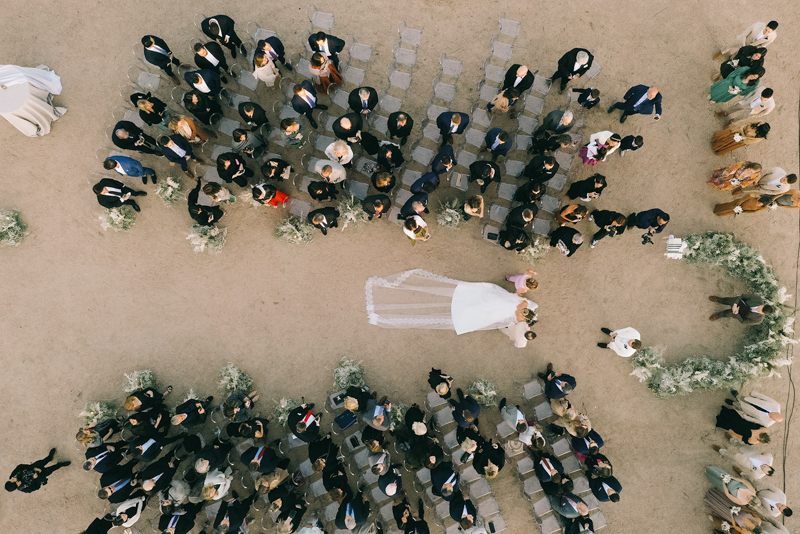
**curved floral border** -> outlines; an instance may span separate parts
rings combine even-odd
[[[794,310],[781,304],[791,296],[786,294],[786,287],[780,287],[774,272],[758,251],[739,241],[732,234],[713,232],[702,234],[692,234],[683,239],[688,246],[683,259],[688,263],[702,263],[724,267],[729,275],[743,280],[752,291],[758,294],[775,307],[775,312],[767,316],[761,324],[748,327],[744,345],[740,351],[723,361],[704,356],[688,358],[675,365],[665,366],[660,350],[650,347],[641,348],[632,358],[634,370],[631,374],[648,383],[648,387],[659,397],[667,397],[702,390],[711,390],[726,387],[739,387],[748,380],[765,376],[777,375],[776,368],[792,363],[783,354],[785,345],[798,342],[793,337]]]

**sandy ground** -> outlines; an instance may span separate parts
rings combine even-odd
[[[133,57],[131,50],[145,32],[160,35],[188,62],[188,43],[198,36],[191,14],[225,11],[242,25],[251,19],[278,31],[288,49],[299,53],[310,26],[306,5],[195,2],[189,7],[160,3],[57,3],[32,0],[5,4],[0,22],[0,64],[48,65],[62,77],[65,92],[56,100],[70,110],[44,139],[28,139],[0,120],[0,208],[20,208],[32,232],[20,247],[0,253],[0,324],[4,387],[0,391],[1,473],[8,473],[17,463],[41,458],[52,445],[76,463],[81,457],[72,442],[86,401],[120,398],[122,373],[150,367],[182,397],[191,386],[203,395],[215,393],[218,368],[232,360],[253,375],[267,405],[285,395],[321,401],[332,385],[331,370],[341,355],[364,361],[371,386],[395,399],[421,403],[427,390],[425,377],[432,364],[454,375],[464,388],[475,378],[491,378],[511,401],[521,400],[521,385],[550,361],[578,378],[574,400],[600,431],[624,489],[622,503],[601,506],[610,524],[607,532],[708,532],[703,504],[705,464],[721,461],[709,446],[723,441],[712,425],[723,391],[659,401],[630,375],[630,362],[595,348],[600,327],[636,326],[650,345],[666,346],[669,362],[704,352],[720,358],[737,348],[742,329],[734,322],[707,323],[714,309],[705,295],[737,293],[742,287],[714,270],[664,259],[662,243],[644,248],[633,234],[606,241],[590,253],[587,245],[569,261],[551,252],[538,265],[540,289],[533,297],[540,305],[539,338],[525,350],[516,350],[500,332],[483,332],[457,337],[452,332],[384,330],[366,324],[363,286],[368,277],[422,268],[457,279],[496,282],[527,267],[518,258],[479,239],[479,222],[472,220],[457,232],[434,228],[431,242],[412,248],[397,226],[379,220],[363,228],[316,237],[309,246],[291,246],[271,236],[282,210],[234,207],[223,221],[230,233],[221,256],[195,255],[185,239],[191,223],[184,205],[166,208],[150,190],[131,234],[103,232],[96,217],[101,213],[87,182],[90,174],[102,170],[94,151],[109,144],[104,135]],[[797,172],[798,135],[797,4],[786,0],[762,3],[757,11],[747,1],[650,1],[638,8],[619,1],[596,4],[469,2],[411,1],[392,4],[377,2],[320,2],[318,8],[337,14],[333,34],[374,46],[366,83],[384,90],[399,21],[425,31],[405,107],[420,123],[442,52],[465,63],[452,109],[471,109],[500,11],[524,24],[512,58],[550,76],[560,55],[575,45],[591,48],[604,70],[592,83],[603,91],[603,103],[587,115],[584,136],[606,128],[645,135],[645,148],[622,159],[615,156],[601,168],[611,184],[596,206],[625,212],[660,207],[673,215],[668,231],[676,235],[708,230],[730,231],[760,250],[793,293],[799,215],[789,210],[718,219],[710,208],[726,197],[704,185],[711,170],[745,158]],[[780,35],[767,57],[767,85],[774,88],[778,104],[768,141],[720,158],[711,153],[708,140],[721,126],[706,101],[714,51],[757,19],[781,21]],[[78,532],[104,509],[94,495],[96,480],[75,464],[34,495],[3,494],[0,504],[0,532],[12,532],[22,523],[29,532]],[[603,110],[631,84],[657,84],[664,96],[664,118],[658,123],[639,115],[621,127]],[[511,532],[530,532],[533,515],[512,472],[492,484]],[[759,390],[784,400],[789,380],[784,377],[759,384]],[[784,425],[776,425],[770,449],[780,467]],[[798,477],[786,477],[790,503],[800,492]],[[566,97],[552,91],[544,112],[565,104]],[[797,453],[798,431],[791,427],[789,466]],[[588,176],[589,168],[572,171],[570,180]],[[495,410],[483,425],[500,420]]]

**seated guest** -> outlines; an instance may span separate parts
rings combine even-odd
[[[521,251],[527,248],[531,243],[531,237],[526,231],[521,228],[513,227],[507,227],[499,232],[498,237],[498,243],[506,249],[509,250]]]
[[[367,408],[361,417],[363,421],[371,427],[382,432],[388,430],[391,424],[391,412],[392,408],[391,404],[385,396],[378,401],[371,399],[367,402]]]
[[[585,455],[596,454],[604,444],[602,437],[594,430],[592,428],[585,437],[578,437],[576,436],[572,437],[571,441],[573,449],[578,453]]]
[[[255,391],[248,394],[240,391],[236,391],[228,396],[222,406],[223,410],[223,415],[230,420],[237,423],[247,421],[251,419],[253,406],[259,397]]]
[[[553,156],[538,155],[533,157],[524,170],[522,174],[531,181],[537,183],[543,183],[548,181],[556,175],[560,167],[556,160]]]
[[[378,481],[378,486],[381,491],[388,496],[392,497],[398,494],[398,491],[402,492],[402,476],[400,470],[395,466],[391,466],[386,473],[379,476]]]
[[[737,297],[722,297],[710,296],[708,300],[731,308],[714,314],[710,316],[710,320],[716,320],[722,318],[734,317],[741,323],[745,325],[754,325],[762,323],[765,316],[771,314],[774,310],[772,306],[765,303],[764,299],[756,294],[743,294]]]
[[[319,421],[321,417],[320,413],[315,415],[312,410],[315,404],[302,404],[288,414],[287,426],[296,437],[305,443],[309,443],[315,440],[319,435],[320,429],[320,425]]]
[[[541,485],[544,492],[548,497],[553,496],[558,497],[573,493],[574,489],[574,483],[568,475],[564,475],[557,481],[542,482]]]
[[[586,218],[588,215],[588,209],[584,206],[576,204],[570,204],[563,207],[556,215],[556,220],[560,225],[575,224]],[[629,221],[631,220],[629,216]]]
[[[452,462],[443,462],[430,471],[432,487],[432,494],[436,496],[440,496],[446,501],[452,501],[453,498],[459,487],[459,474],[454,470]]]
[[[400,214],[397,215],[397,218],[402,220],[413,215],[420,215],[424,213],[430,213],[427,207],[428,199],[428,194],[423,192],[424,193],[419,193],[412,196],[407,200],[401,209]]]
[[[413,193],[430,193],[434,191],[438,188],[440,182],[439,175],[433,172],[428,172],[424,174],[411,185],[410,190]]]
[[[334,500],[338,500],[344,498],[349,498],[352,494],[344,467],[338,460],[335,464],[331,465],[323,471],[322,478],[324,488],[329,492],[329,496]]]
[[[183,104],[185,108],[201,122],[206,125],[210,125],[212,116],[217,115],[221,118],[222,110],[218,100],[195,89],[185,92],[183,99]]]
[[[504,467],[506,458],[505,451],[498,443],[495,443],[491,440],[482,442],[476,451],[473,466],[478,473],[483,475],[488,479],[494,478],[498,475],[500,470]]]
[[[162,407],[163,403],[163,399],[170,394],[172,390],[172,386],[168,386],[163,394],[156,391],[152,388],[148,388],[135,391],[128,396],[124,403],[124,409],[128,411],[146,411],[152,408]]]
[[[289,196],[279,190],[274,186],[267,184],[258,184],[252,188],[253,201],[254,200],[264,205],[268,204],[277,208],[281,204],[284,208],[288,200]]]
[[[242,463],[248,466],[251,471],[263,474],[270,474],[279,468],[285,470],[289,464],[289,458],[280,458],[277,453],[272,447],[263,446],[254,446],[249,448],[242,453],[241,458]]]
[[[334,520],[336,527],[353,531],[360,525],[367,521],[370,511],[370,504],[367,496],[364,492],[360,492],[354,496],[348,496],[341,502]]]
[[[565,226],[561,226],[550,234],[550,246],[556,248],[564,255],[568,257],[573,255],[583,243],[583,237],[576,229]]]
[[[291,165],[285,160],[278,158],[273,158],[266,161],[261,167],[261,171],[264,177],[268,179],[281,179],[288,180],[293,169]]]
[[[372,174],[371,181],[376,190],[382,193],[388,193],[395,187],[396,179],[392,173],[380,171]]]
[[[198,514],[203,507],[205,503],[199,501],[198,503],[184,505],[173,514],[165,514],[161,515],[158,521],[158,529],[165,534],[189,534],[194,527],[195,521]]]
[[[180,461],[170,454],[148,465],[136,474],[137,479],[141,482],[141,489],[151,495],[156,494],[169,486],[177,470]]]
[[[407,113],[400,111],[389,114],[387,125],[390,140],[391,139],[400,138],[400,144],[401,146],[405,145],[413,127],[414,121]]]
[[[571,185],[566,195],[572,200],[580,198],[580,200],[588,202],[599,197],[606,185],[606,180],[604,176],[599,174],[594,174],[594,175],[584,180],[575,182]]]
[[[215,72],[223,83],[229,83],[224,73],[230,73],[230,69],[228,65],[221,47],[218,43],[211,41],[204,44],[198,42],[192,47],[195,53],[194,57],[194,61],[198,69],[203,69]]]
[[[586,467],[586,474],[591,478],[606,478],[613,475],[613,467],[609,459],[602,454],[598,452],[596,453],[587,455],[584,459],[584,463]]]
[[[136,462],[128,462],[104,473],[100,479],[100,488],[97,495],[101,499],[107,499],[110,503],[118,504],[134,496],[134,491],[139,490],[138,481],[133,473],[133,468]]]
[[[458,401],[450,399],[451,408],[455,420],[460,427],[467,427],[474,423],[477,425],[477,419],[480,413],[480,406],[476,400],[470,395],[465,396],[460,388],[456,390]]]
[[[368,219],[371,220],[375,217],[380,218],[391,209],[391,199],[387,195],[382,194],[367,196],[362,203],[363,210],[368,214]]]
[[[141,437],[133,440],[128,443],[126,455],[128,455],[135,459],[140,460],[145,463],[149,462],[157,458],[164,448],[171,443],[184,439],[184,435],[180,434],[172,437],[157,436],[153,437]]]
[[[589,512],[588,505],[579,497],[573,494],[567,494],[559,496],[549,496],[548,498],[553,509],[561,516],[568,519],[572,518],[576,518],[580,516],[588,516]]]
[[[405,160],[399,148],[390,143],[382,145],[378,151],[377,158],[377,163],[382,169],[390,172],[403,164]]]
[[[539,378],[543,379],[545,382],[544,394],[549,399],[557,399],[565,397],[576,387],[576,381],[572,376],[565,374],[555,372],[552,363],[548,363],[546,373],[538,373]]]
[[[514,201],[526,204],[534,203],[540,200],[544,195],[546,191],[546,184],[529,181],[517,189],[513,197]]]
[[[254,172],[246,166],[245,161],[238,154],[231,152],[220,154],[217,159],[217,171],[221,179],[228,183],[234,182],[241,187],[247,187],[247,178],[254,176]]]
[[[345,409],[355,412],[364,413],[367,409],[367,405],[372,396],[367,387],[351,386],[347,388],[343,401]]]
[[[554,455],[544,452],[534,455],[534,470],[537,477],[541,482],[549,482],[553,481],[558,483],[564,475],[564,469],[562,463]]]
[[[123,120],[116,123],[114,127],[111,139],[113,144],[122,149],[136,151],[146,154],[161,155],[161,152],[154,138],[146,134],[132,122]]]
[[[334,468],[339,454],[339,446],[333,443],[331,433],[318,438],[309,444],[309,459],[315,472],[322,472],[329,467]]]
[[[337,138],[345,141],[351,144],[360,143],[362,136],[363,120],[360,114],[348,113],[341,117],[340,117],[333,123],[332,128],[334,133]]]
[[[432,161],[431,166],[432,172],[438,174],[442,174],[450,171],[457,162],[454,153],[452,146],[448,144],[444,146],[434,158]]]
[[[260,496],[255,490],[249,497],[243,500],[236,496],[231,500],[223,501],[217,512],[213,525],[219,533],[232,533],[239,532],[240,528],[244,526],[245,520],[254,501]]]
[[[253,158],[257,158],[261,156],[265,150],[264,143],[260,137],[251,131],[236,128],[232,133],[232,142],[231,147],[235,152],[246,155]]]
[[[170,425],[169,411],[164,405],[144,412],[132,414],[125,423],[125,427],[136,437],[153,437],[159,435],[167,435]]]
[[[593,494],[599,502],[619,502],[620,498],[619,494],[622,490],[621,485],[615,477],[612,476],[604,478],[592,478],[588,481]]]
[[[218,74],[212,70],[206,69],[199,69],[201,70],[187,72],[183,77],[192,88],[210,96],[218,96],[222,89],[220,78]]]
[[[109,209],[116,208],[126,205],[130,205],[138,213],[140,209],[137,203],[130,198],[133,196],[144,196],[148,194],[143,191],[136,191],[126,186],[122,182],[109,178],[102,178],[98,183],[93,186],[93,191],[97,197],[98,203],[102,206]]]
[[[469,168],[470,172],[469,181],[474,181],[479,184],[481,193],[484,193],[488,187],[492,182],[500,182],[501,178],[501,173],[499,167],[496,163],[487,161],[474,161]]]
[[[159,138],[159,143],[162,153],[170,163],[172,165],[178,164],[185,174],[190,178],[194,178],[194,174],[188,169],[188,162],[193,159],[193,153],[190,143],[183,137],[177,134],[170,136],[163,136]]]
[[[199,424],[203,424],[207,417],[207,409],[210,403],[213,399],[213,396],[209,396],[203,401],[196,399],[189,399],[175,408],[175,414],[172,418],[171,425],[181,425],[186,428],[191,428]]]
[[[269,126],[269,122],[266,114],[263,108],[259,105],[253,102],[241,102],[238,107],[238,111],[243,121],[254,131],[263,126]]]
[[[314,166],[314,171],[322,177],[326,182],[334,184],[340,183],[344,189],[344,181],[347,177],[345,168],[341,164],[328,160],[318,160]]]
[[[450,502],[449,510],[450,512],[450,517],[460,525],[461,529],[468,530],[474,525],[477,515],[477,511],[470,498],[459,491],[454,496]]]
[[[131,94],[130,99],[133,104],[139,111],[139,115],[143,122],[148,125],[157,127],[163,130],[168,130],[168,125],[170,118],[170,112],[165,103],[156,97],[152,96],[150,92],[146,93],[138,93]]]
[[[538,207],[534,204],[524,204],[511,210],[506,220],[506,226],[509,228],[517,228],[524,229],[533,222],[534,217],[538,211]]]
[[[211,226],[221,219],[224,213],[218,206],[208,206],[200,205],[198,201],[202,184],[202,180],[198,179],[197,184],[187,197],[189,214],[197,224],[205,226]]]
[[[350,92],[348,99],[348,103],[350,108],[354,113],[358,113],[367,116],[374,110],[378,103],[378,98],[377,91],[371,87],[359,87]]]
[[[224,472],[218,470],[214,470],[207,473],[203,481],[201,494],[202,500],[208,501],[212,500],[217,501],[223,499],[229,491],[233,478],[231,474],[231,468],[227,467]]]
[[[88,448],[85,453],[86,460],[83,464],[84,470],[88,471],[93,470],[102,474],[107,472],[117,466],[124,458],[122,447],[105,443],[98,446]]]
[[[507,132],[504,131],[500,128],[492,128],[487,133],[484,139],[485,147],[481,150],[487,150],[491,152],[493,163],[501,156],[505,157],[510,150],[513,144],[513,142]]]
[[[399,528],[403,529],[405,533],[405,527],[414,523],[414,520],[412,516],[411,508],[406,495],[403,495],[401,499],[396,499],[392,505],[392,514]]]
[[[308,186],[308,192],[312,199],[322,202],[327,201],[336,200],[338,193],[333,183],[318,181],[313,181]]]
[[[453,377],[442,373],[442,371],[438,369],[432,368],[429,374],[428,382],[431,388],[443,399],[449,399],[451,395],[451,385],[453,381]]]
[[[314,227],[319,228],[323,235],[327,235],[327,228],[334,228],[338,227],[338,216],[340,215],[339,211],[331,207],[327,207],[311,211],[308,215],[308,219]]]
[[[146,183],[149,176],[155,185],[157,179],[155,171],[151,168],[145,167],[135,159],[125,156],[109,156],[103,163],[104,168],[108,170],[113,170],[119,174],[126,176],[137,177],[141,177],[144,184]]]
[[[418,404],[414,403],[406,412],[405,419],[406,427],[416,436],[424,436],[428,433],[428,429],[425,423],[425,414],[419,406]]]

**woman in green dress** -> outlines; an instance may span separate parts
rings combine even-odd
[[[737,69],[730,73],[728,77],[716,83],[711,86],[709,98],[712,103],[718,103],[727,102],[737,96],[746,96],[756,89],[759,83],[760,78],[765,74],[765,70],[759,66],[754,67],[742,67]]]
[[[743,479],[739,478],[734,478],[722,469],[715,466],[707,466],[705,473],[707,480],[719,490],[725,493],[726,497],[733,503],[741,506],[745,506],[749,504],[755,499],[757,503],[755,488],[750,483]]]

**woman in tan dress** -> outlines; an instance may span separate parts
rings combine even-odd
[[[490,114],[499,113],[507,113],[516,102],[519,96],[519,91],[514,88],[508,88],[495,96],[487,106],[487,109]]]
[[[754,213],[766,209],[771,202],[772,197],[769,195],[762,195],[751,193],[733,201],[725,203],[717,204],[714,208],[714,214],[719,216],[734,215],[744,213]]]
[[[760,173],[762,166],[758,163],[746,161],[741,161],[725,168],[716,169],[707,183],[715,189],[725,191],[729,191],[738,187],[743,188],[751,185],[757,182],[760,178]]]
[[[757,121],[755,122],[737,122],[732,124],[727,128],[716,133],[712,139],[712,148],[717,155],[721,155],[726,154],[743,146],[759,142],[765,139],[770,130],[769,124],[764,122]]]
[[[191,143],[199,143],[207,141],[210,137],[209,133],[195,124],[191,118],[184,116],[178,116],[172,118],[169,123],[169,129],[173,132],[179,134]]]
[[[315,87],[318,92],[322,92],[328,94],[331,85],[341,86],[343,82],[341,75],[332,62],[327,57],[317,51],[313,55],[310,62],[310,69]]]

